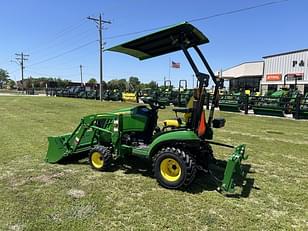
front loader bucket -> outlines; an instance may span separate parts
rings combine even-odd
[[[227,161],[227,165],[225,169],[224,176],[222,183],[221,188],[223,191],[233,193],[235,190],[235,183],[234,181],[236,177],[244,177],[244,172],[241,167],[241,160],[245,160],[249,157],[245,154],[245,144],[244,146],[243,144],[236,147],[234,153],[229,157]]]
[[[56,163],[63,159],[68,154],[68,150],[65,144],[64,143],[68,136],[69,138],[70,134],[65,134],[67,135],[60,136],[56,136],[48,137],[48,142],[49,142],[48,146],[48,150],[47,155],[45,160],[50,163]]]

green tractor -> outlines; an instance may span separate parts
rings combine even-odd
[[[57,163],[81,153],[88,153],[90,165],[95,169],[103,171],[108,170],[116,159],[124,160],[130,156],[135,156],[152,161],[154,175],[160,185],[169,189],[177,189],[189,186],[195,178],[198,170],[202,170],[210,174],[209,165],[217,163],[212,154],[211,143],[234,148],[233,146],[210,141],[213,137],[213,127],[218,128],[224,126],[224,119],[213,119],[214,108],[211,109],[207,123],[205,117],[205,113],[203,108],[206,90],[210,76],[216,85],[215,89],[217,94],[219,83],[198,46],[210,42],[197,28],[188,23],[183,23],[114,47],[107,50],[124,53],[138,58],[142,60],[162,55],[179,50],[183,51],[200,83],[191,108],[180,109],[191,113],[188,122],[176,128],[169,130],[160,129],[157,125],[158,111],[165,108],[165,103],[152,98],[143,98],[144,104],[111,112],[91,115],[82,118],[80,123],[73,133],[55,137],[48,137],[49,144],[46,161],[50,163]],[[227,161],[224,171],[224,175],[218,186],[222,191],[234,192],[236,184],[235,178],[244,176],[244,172],[241,167],[241,160],[248,158],[245,154],[245,144],[236,147]],[[192,47],[197,53],[210,74],[200,73],[188,50]]]
[[[173,88],[172,84],[170,80],[165,80],[164,83],[164,85],[160,87],[160,91],[158,95],[158,99],[163,102],[165,102],[165,104],[169,106],[172,100],[176,94],[173,90]]]
[[[177,95],[174,96],[176,97],[172,99],[172,104],[177,107],[185,107],[189,101],[190,99],[193,95],[193,89],[188,89],[187,86],[187,80],[179,80],[179,84],[178,88]]]

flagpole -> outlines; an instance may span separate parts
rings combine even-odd
[[[169,79],[170,81],[170,77],[171,67],[171,61],[169,56],[169,65],[168,63],[169,69]]]
[[[195,75],[193,73],[192,78],[192,89],[194,89],[194,81]]]

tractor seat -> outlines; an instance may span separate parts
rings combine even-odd
[[[182,113],[190,113],[194,110],[191,108],[185,108],[182,107],[178,108],[173,108],[173,111],[177,113],[177,112]]]
[[[174,119],[164,120],[163,122],[164,128],[177,128],[181,126],[183,123],[181,119],[182,118],[176,118]],[[164,130],[166,129],[162,129]]]
[[[163,130],[165,130],[169,128],[173,129],[175,128],[179,128],[185,126],[187,122],[191,116],[192,110],[193,112],[192,108],[173,108],[173,110],[176,114],[176,118],[175,119],[171,119],[165,120],[163,122],[164,125]],[[182,121],[182,119],[177,116],[177,113],[183,113],[184,115],[184,121]]]

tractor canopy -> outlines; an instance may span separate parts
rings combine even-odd
[[[119,45],[107,49],[107,51],[114,51],[119,52],[136,57],[140,60],[151,58],[162,55],[177,51],[182,50],[180,44],[184,44],[187,49],[191,47],[201,45],[209,42],[208,38],[205,35],[192,25],[186,22],[178,24],[165,28],[159,31],[153,33]]]

